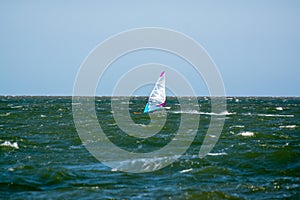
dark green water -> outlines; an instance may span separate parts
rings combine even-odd
[[[202,159],[197,156],[212,115],[210,111],[210,98],[199,97],[200,112],[191,111],[183,111],[189,115],[200,114],[199,128],[194,141],[185,154],[172,164],[157,171],[146,173],[128,173],[114,170],[104,165],[90,154],[82,144],[75,127],[72,114],[72,97],[0,97],[0,199],[300,199],[300,98],[275,98],[239,97],[227,98],[227,110],[226,119],[222,134],[211,153]],[[149,139],[138,139],[124,134],[118,127],[115,122],[110,109],[110,98],[100,96],[96,101],[97,116],[101,126],[112,142],[124,149],[141,153],[156,150],[166,145],[173,139],[180,122],[181,110],[176,98],[167,97],[167,106],[171,107],[167,112],[167,121],[162,131]],[[142,110],[147,98],[131,98],[130,112],[135,123],[147,125],[150,121],[149,115],[134,115],[133,112]],[[113,100],[122,102],[122,97]]]

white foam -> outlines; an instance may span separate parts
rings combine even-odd
[[[9,141],[5,141],[4,143],[0,144],[0,146],[6,146],[14,148],[19,149],[19,147],[17,143],[17,142],[12,143]]]
[[[0,117],[3,117],[8,116],[12,113],[9,112],[8,113],[2,114],[0,114]]]
[[[276,107],[276,110],[282,111],[284,109],[281,107]]]
[[[285,128],[293,129],[297,127],[296,125],[284,125],[286,126],[281,126],[278,128],[282,128],[280,129]]]
[[[192,111],[175,111],[172,113],[179,114],[199,114],[201,113],[195,110],[190,110]]]
[[[231,128],[244,128],[246,126],[242,125],[235,125],[233,126],[229,127]]]
[[[110,126],[115,126],[117,124],[115,123],[110,123],[106,125]]]
[[[11,167],[11,168],[8,169],[8,171],[14,171],[15,169]]]
[[[21,105],[17,106],[13,106],[10,108],[22,108],[24,106],[19,106]]]
[[[79,149],[84,147],[85,146],[81,145],[76,146],[72,145],[68,148],[71,149]]]
[[[142,127],[147,127],[149,125],[141,124],[135,124]]]
[[[209,112],[211,113],[207,112],[200,112],[200,114],[209,115],[214,115],[219,116],[230,115],[237,114],[235,113],[230,113],[227,111],[223,111],[225,112],[217,113],[213,113]]]
[[[209,153],[206,155],[214,156],[227,155],[227,153],[225,152],[221,152],[219,153]]]
[[[73,103],[72,101],[72,105],[81,105],[80,101],[79,103]]]
[[[186,169],[179,172],[180,173],[185,173],[189,172],[193,170],[191,167],[190,169]]]
[[[166,156],[150,158],[140,158],[125,160],[119,160],[117,159],[106,162],[111,166],[113,166],[115,167],[112,167],[112,171],[127,170],[131,170],[135,165],[141,167],[143,171],[154,171],[160,169],[165,163],[170,161],[171,160],[176,160],[181,156],[177,155],[172,155],[174,156]]]
[[[246,137],[250,137],[254,136],[254,133],[249,131],[244,131],[246,132],[241,132],[237,135],[240,135]]]
[[[205,115],[212,115],[219,116],[230,115],[237,114],[235,113],[230,113],[227,111],[221,112],[221,113],[205,112],[200,112],[196,110],[193,110],[189,111],[174,111],[174,113],[179,114],[197,114],[202,115],[200,114]]]
[[[257,114],[257,116],[266,117],[294,117],[294,115],[288,115],[274,114]]]
[[[48,116],[45,115],[40,115],[40,117],[44,118]]]
[[[253,114],[249,112],[247,113],[243,113],[240,115],[248,116],[252,116]]]

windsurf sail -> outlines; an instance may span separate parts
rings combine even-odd
[[[165,83],[165,72],[162,72],[154,87],[152,91],[149,96],[148,102],[145,107],[144,112],[145,113],[147,113],[155,111],[161,109],[165,106],[166,102]]]

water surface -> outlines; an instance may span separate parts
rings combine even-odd
[[[173,139],[180,124],[180,115],[200,115],[199,127],[194,141],[186,153],[171,165],[160,170],[148,173],[128,173],[112,169],[104,165],[92,156],[83,145],[76,131],[72,114],[72,97],[11,97],[1,96],[0,101],[0,199],[169,199],[299,199],[300,192],[300,98],[244,97],[228,97],[226,119],[222,134],[214,148],[205,158],[201,159],[197,156],[212,115],[210,108],[210,99],[205,97],[198,97],[200,110],[182,110],[176,98],[172,97],[167,97],[167,121],[161,132],[152,137],[145,139],[128,136],[118,128],[111,111],[110,102],[115,100],[121,103],[126,100],[121,97],[97,97],[95,102],[98,120],[104,131],[113,143],[126,150],[140,153],[154,151],[166,145]],[[142,114],[136,115],[132,112],[141,112],[147,100],[143,97],[135,97],[130,100],[129,111],[134,122],[142,126],[150,123],[150,116]]]

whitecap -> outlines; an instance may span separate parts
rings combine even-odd
[[[71,104],[74,106],[75,105],[81,105],[80,101],[79,103],[72,102]]]
[[[284,109],[281,107],[276,107],[276,110],[282,111]]]
[[[195,110],[190,110],[192,111],[175,111],[172,113],[179,114],[201,114],[199,112]]]
[[[186,169],[181,171],[178,172],[180,173],[185,173],[189,172],[193,170],[191,167],[190,169]]]
[[[14,109],[15,108],[22,108],[24,106],[19,105],[17,106],[13,106],[9,107]]]
[[[278,128],[282,128],[280,129],[285,128],[293,129],[297,127],[296,125],[284,125],[286,126],[281,126]]]
[[[226,155],[228,154],[225,152],[221,152],[219,153],[208,153],[207,155],[213,156]]]
[[[147,127],[149,125],[141,124],[135,124],[142,127]]]
[[[11,167],[7,170],[10,171],[14,171],[15,169]]]
[[[150,158],[140,158],[125,160],[118,160],[116,157],[115,160],[107,161],[107,162],[109,166],[113,166],[112,169],[114,171],[123,171],[132,170],[134,166],[138,166],[143,169],[140,169],[145,172],[150,171],[154,171],[159,169],[167,162],[169,162],[173,160],[177,160],[180,156],[181,155],[175,155],[171,156],[166,156]]]
[[[240,135],[246,137],[250,137],[254,136],[254,133],[249,131],[244,131],[246,132],[241,132],[237,135]]]
[[[117,124],[115,123],[110,123],[106,125],[110,126],[115,126]]]
[[[294,117],[294,115],[288,115],[274,114],[257,114],[257,116],[266,117]]]
[[[6,146],[14,148],[19,149],[19,147],[17,143],[17,142],[12,143],[9,141],[5,141],[4,143],[0,144],[0,146]]]
[[[190,111],[175,111],[172,113],[179,114],[197,114],[202,115],[200,114],[205,115],[209,115],[213,116],[211,115],[217,116],[232,115],[237,113],[231,113],[227,111],[221,112],[221,113],[205,112],[200,112],[196,110],[192,110]]]
[[[2,114],[0,114],[0,117],[3,117],[8,116],[12,113],[9,112],[8,113]]]
[[[77,145],[79,146],[73,145],[72,145],[68,148],[71,149],[79,149],[85,147],[82,145]]]
[[[246,126],[242,125],[234,125],[229,128],[244,128]]]
[[[209,115],[223,116],[224,115],[232,115],[237,113],[231,113],[227,111],[224,111],[220,113],[206,112],[200,112],[200,114]]]
[[[247,113],[243,113],[240,115],[248,116],[252,116],[253,114],[249,112]]]
[[[40,117],[44,118],[48,116],[45,115],[40,115]]]

